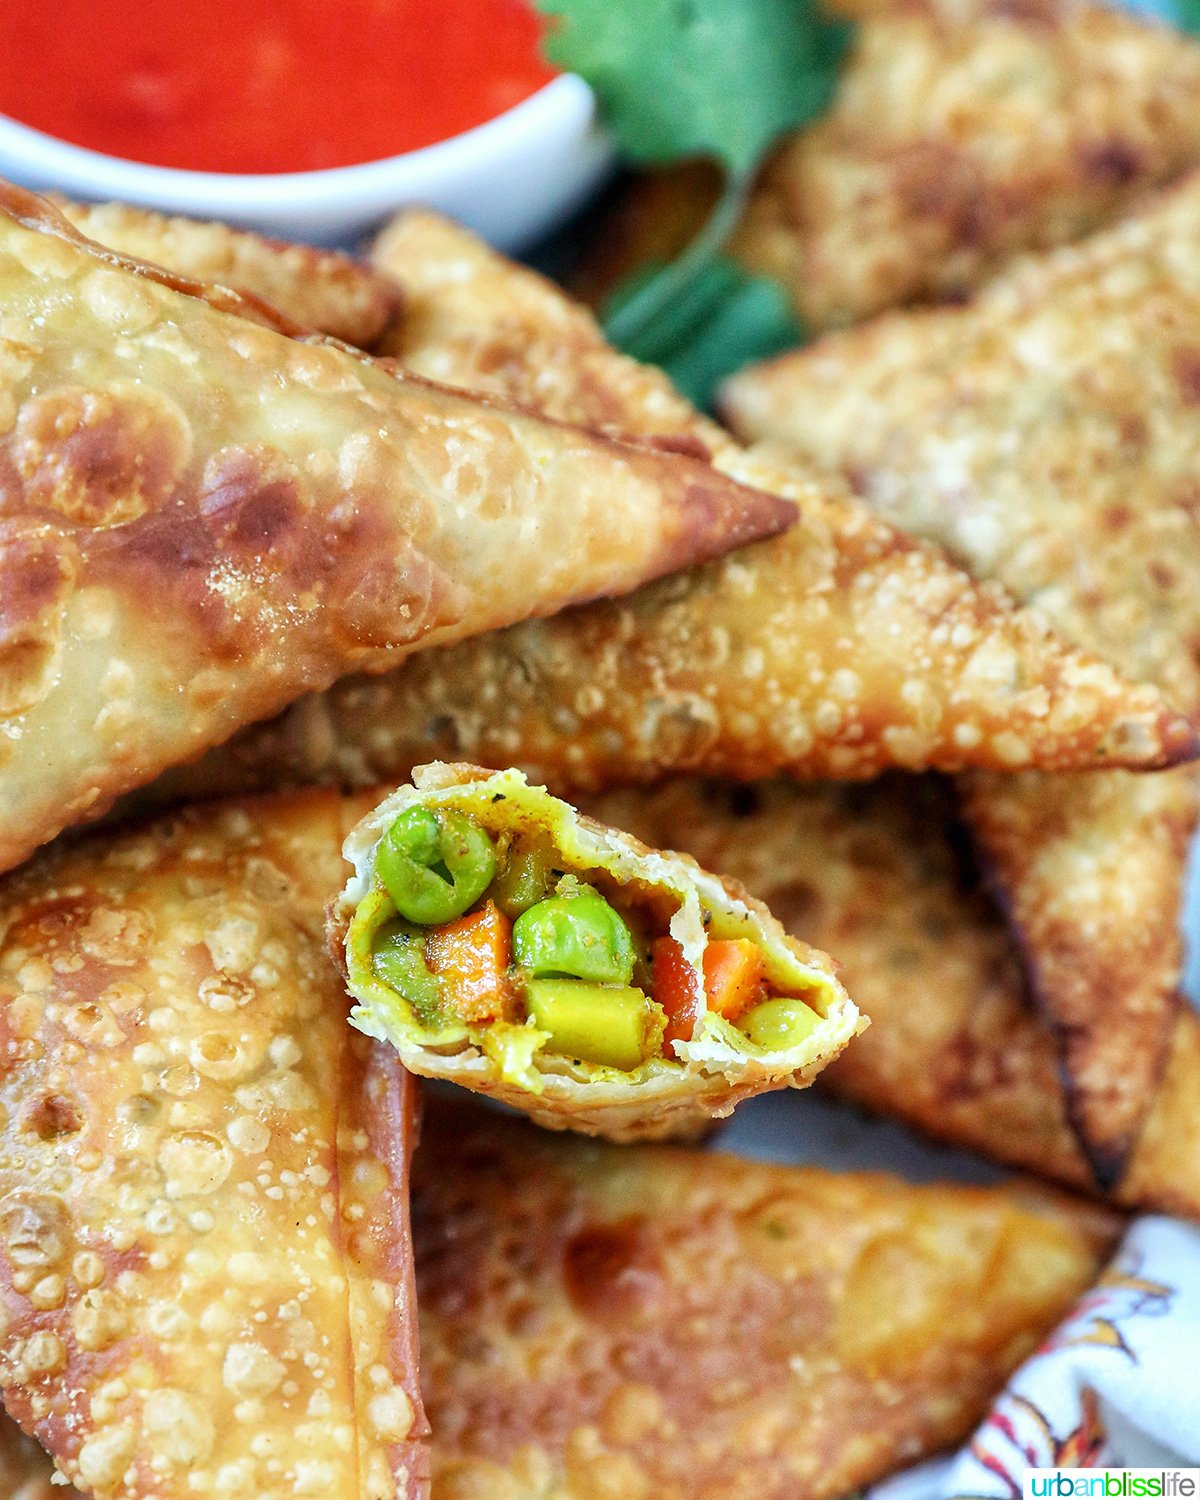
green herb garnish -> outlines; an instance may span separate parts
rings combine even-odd
[[[554,20],[544,44],[549,60],[584,77],[596,92],[606,125],[623,153],[634,162],[655,164],[704,155],[716,159],[726,171],[725,188],[708,221],[691,245],[670,265],[639,270],[616,290],[605,309],[605,330],[614,343],[636,357],[660,363],[693,400],[705,405],[719,379],[740,365],[800,341],[800,332],[781,293],[769,280],[748,275],[721,253],[741,215],[756,171],[775,140],[819,114],[831,100],[852,27],[822,14],[814,0],[537,0],[541,10]]]

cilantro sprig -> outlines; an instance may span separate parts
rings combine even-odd
[[[716,383],[739,364],[799,341],[800,333],[777,286],[748,274],[721,253],[741,214],[757,168],[774,141],[820,113],[830,101],[852,28],[819,12],[817,0],[537,0],[551,24],[543,47],[552,63],[585,77],[597,95],[606,127],[625,156],[636,163],[659,164],[701,155],[715,158],[725,170],[724,191],[696,240],[671,264],[637,272],[614,292],[605,310],[605,328],[614,343],[638,357],[664,365],[691,397],[705,405]]]
[[[1165,7],[1159,4],[1154,4],[1150,7],[1155,14],[1164,14],[1166,18],[1173,21],[1182,29],[1196,35],[1200,35],[1200,0],[1169,0]]]
[[[659,164],[685,156],[710,155],[720,159],[735,177],[752,170],[775,138],[807,121],[828,103],[834,86],[835,71],[848,39],[848,24],[821,16],[809,0],[539,0],[540,9],[554,20],[543,48],[552,63],[585,77],[598,96],[607,126],[623,152],[634,161]]]

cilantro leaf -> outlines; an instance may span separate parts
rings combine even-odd
[[[1200,0],[1170,0],[1165,9],[1166,17],[1176,23],[1180,28],[1193,34],[1200,35]],[[1161,7],[1157,5],[1153,6],[1154,13],[1161,13]]]
[[[611,341],[637,358],[660,364],[696,405],[707,406],[720,379],[750,360],[766,357],[798,342],[801,335],[782,291],[770,281],[748,275],[721,252],[743,211],[757,165],[777,138],[819,114],[832,98],[852,27],[822,15],[818,0],[536,0],[552,22],[543,48],[553,63],[582,75],[596,92],[605,124],[626,156],[640,162],[661,163],[688,156],[713,156],[726,168],[726,188],[701,232],[673,263],[636,272],[611,297],[604,320]]]
[[[607,125],[622,151],[637,162],[663,162],[684,156],[711,155],[721,160],[734,175],[749,172],[775,138],[810,119],[828,104],[836,83],[837,67],[850,38],[849,24],[822,16],[814,0],[536,0],[541,10],[553,20],[543,46],[548,58],[560,67],[581,74],[596,92]]]
[[[802,334],[782,289],[772,281],[751,275],[725,256],[715,256],[685,281],[670,308],[622,341],[624,349],[636,358],[662,366],[678,389],[698,407],[709,408],[716,390],[724,378],[751,361],[767,358],[801,342]],[[605,309],[605,327],[611,332],[619,323],[622,311],[632,305],[647,287],[655,285],[671,268],[656,267],[640,268],[614,291]]]

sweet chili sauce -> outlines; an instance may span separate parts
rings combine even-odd
[[[71,142],[120,157],[166,166],[230,173],[274,173],[329,168],[374,160],[435,143],[492,118],[529,96],[555,75],[538,53],[541,22],[528,0],[0,0],[0,113]]]

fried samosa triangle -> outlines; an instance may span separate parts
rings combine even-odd
[[[671,447],[712,453],[717,468],[797,501],[801,521],[786,535],[613,604],[594,605],[419,660],[379,679],[356,677],[239,738],[155,789],[158,796],[273,787],[281,781],[331,780],[359,787],[406,778],[414,765],[437,758],[523,766],[552,785],[582,787],[656,778],[666,771],[701,770],[746,777],[784,770],[803,776],[866,777],[892,766],[1085,768],[1161,764],[1194,753],[1194,733],[1153,688],[1132,687],[1107,666],[1070,648],[996,589],[979,587],[936,548],[921,545],[873,516],[838,479],[741,449],[684,401],[660,372],[627,359],[608,346],[591,316],[544,279],[507,261],[458,226],[423,212],[407,212],[389,226],[374,257],[402,286],[406,311],[387,342],[393,355],[420,375],[532,407],[557,418],[629,431]]]
[[[1091,1283],[1112,1243],[1116,1225],[1106,1212],[1027,1188],[916,1187],[882,1174],[830,1174],[678,1149],[610,1146],[542,1133],[493,1114],[432,1109],[413,1174],[424,1390],[434,1431],[434,1492],[443,1500],[590,1500],[598,1495],[686,1500],[833,1500],[966,1436],[1014,1366],[1030,1353]]]
[[[1022,262],[963,308],[892,316],[739,374],[727,386],[724,405],[736,428],[748,438],[774,438],[846,474],[885,519],[943,543],[978,576],[994,577],[1045,613],[1068,638],[1103,655],[1132,678],[1156,683],[1181,710],[1200,720],[1200,549],[1197,545],[1195,478],[1200,460],[1200,341],[1190,332],[1200,318],[1200,175],[1194,175],[1133,217],[1073,249]],[[1182,954],[1178,922],[1187,845],[1196,821],[1194,777],[1168,778],[980,779],[968,791],[970,820],[991,860],[1030,957],[1037,993],[1059,1035],[1071,1083],[1071,1112],[1102,1178],[1119,1177],[1167,1056]]]
[[[411,1084],[391,1049],[375,1046],[346,1025],[343,987],[324,949],[322,902],[341,869],[342,803],[335,793],[196,809],[151,826],[56,846],[7,879],[0,894],[0,1023],[5,1045],[0,1091],[0,1388],[7,1411],[50,1452],[64,1476],[98,1500],[139,1500],[188,1493],[387,1500],[423,1496],[428,1463],[418,1381],[408,1208]]]
[[[883,1176],[830,1175],[681,1150],[595,1146],[438,1101],[414,1163],[414,1229],[435,1500],[528,1500],[659,1495],[689,1500],[830,1500],[966,1435],[1003,1379],[1086,1287],[1112,1238],[1113,1225],[1075,1204],[1017,1189],[917,1188]],[[75,1492],[49,1488],[51,1465],[10,1426],[0,1426],[0,1476],[27,1485],[12,1500],[65,1500]]]
[[[68,824],[101,811],[116,796],[351,669],[382,670],[417,649],[626,588],[789,524],[795,509],[783,499],[744,488],[695,458],[602,437],[414,380],[326,338],[292,339],[267,308],[116,256],[84,241],[43,201],[9,188],[0,195],[0,869],[11,865]]]
[[[357,1004],[350,1018],[363,1032],[393,1046],[410,1071],[455,1082],[519,1108],[543,1125],[629,1140],[693,1134],[746,1098],[773,1088],[803,1086],[854,1037],[861,1021],[825,955],[786,935],[764,907],[685,856],[648,848],[626,834],[594,822],[515,772],[434,763],[367,815],[348,836],[344,852],[355,873],[329,913],[330,946]]]
[[[1018,253],[1074,241],[1129,210],[1147,190],[1200,163],[1200,44],[1171,24],[1115,6],[1067,0],[1024,0],[1019,7],[992,0],[851,0],[836,8],[863,14],[854,49],[829,112],[785,143],[762,175],[732,249],[745,266],[780,280],[805,326],[816,330],[851,323],[900,303],[961,297]]]

